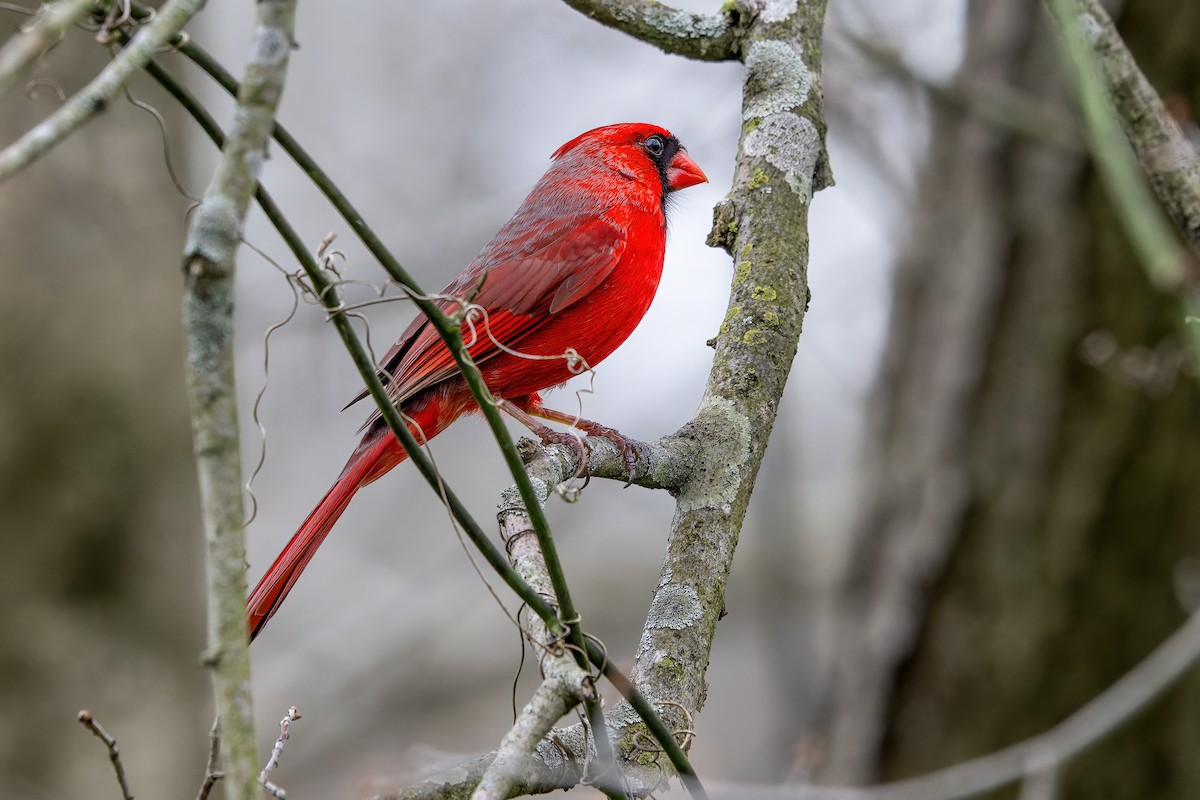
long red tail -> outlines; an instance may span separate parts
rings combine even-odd
[[[250,638],[254,638],[280,606],[300,575],[359,489],[407,456],[386,427],[379,436],[369,437],[356,449],[339,478],[293,536],[256,586],[246,603]]]

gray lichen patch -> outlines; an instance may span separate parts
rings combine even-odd
[[[276,27],[261,26],[256,27],[252,33],[251,47],[254,60],[265,64],[276,65],[281,63],[290,55],[291,44],[283,32]]]
[[[1079,26],[1085,40],[1090,46],[1095,47],[1104,35],[1104,26],[1094,15],[1085,12],[1080,14],[1078,20]]]
[[[731,400],[715,395],[705,397],[690,426],[699,440],[703,442],[708,456],[704,461],[711,466],[706,470],[696,472],[678,497],[678,511],[684,513],[701,508],[717,508],[736,501],[740,480],[741,467],[749,457],[751,436],[749,421]]]
[[[652,3],[650,4],[617,4],[611,9],[615,18],[626,23],[643,24],[676,38],[689,39],[704,39],[721,37],[727,32],[728,23],[721,15],[701,15],[675,9],[663,4]]]
[[[812,178],[816,155],[819,151],[819,133],[809,120],[792,113],[783,112],[765,117],[757,127],[743,138],[743,154],[750,159],[759,158],[764,159],[782,173],[787,185],[806,203],[813,193]]]
[[[768,24],[784,21],[797,12],[797,0],[762,0],[758,18],[762,22]]]
[[[517,485],[512,485],[501,492],[500,499],[498,506],[501,512],[516,511],[524,511],[524,506]],[[530,482],[538,499],[539,506],[544,507],[551,491],[546,482],[538,477],[530,475]]]
[[[745,84],[747,94],[742,117],[746,121],[796,109],[808,99],[812,85],[812,76],[798,53],[791,44],[777,40],[757,40],[750,43],[745,58],[746,73]]]
[[[646,625],[647,629],[664,628],[679,630],[689,627],[701,618],[702,610],[696,589],[687,585],[674,583],[664,586],[656,593],[648,614]]]
[[[607,726],[617,731],[619,731],[642,721],[638,714],[627,701],[621,701],[610,709],[605,709],[605,715]]]
[[[199,256],[213,264],[231,262],[241,239],[240,216],[235,205],[224,195],[209,196],[193,213],[185,248],[185,254]]]
[[[535,749],[537,754],[548,768],[555,771],[561,770],[564,766],[564,759],[561,750],[551,742],[543,738],[537,745]]]

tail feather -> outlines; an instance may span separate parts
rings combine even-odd
[[[407,458],[406,452],[386,426],[378,422],[371,426],[349,459],[339,478],[289,541],[248,598],[246,606],[250,638],[254,639],[278,609],[306,566],[359,489],[377,479]],[[405,403],[404,411],[409,421],[409,429],[420,442],[430,440],[463,413],[474,406],[465,384],[454,384]]]
[[[279,607],[304,569],[359,489],[405,458],[404,451],[385,427],[375,441],[366,441],[357,449],[339,478],[293,536],[256,586],[246,603],[250,639],[254,639]]]

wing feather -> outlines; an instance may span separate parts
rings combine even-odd
[[[442,294],[464,298],[483,281],[472,302],[486,310],[486,320],[476,320],[474,334],[465,322],[462,330],[472,359],[479,364],[505,353],[505,348],[519,350],[522,340],[600,285],[616,268],[627,245],[623,230],[603,212],[546,220],[547,225],[522,225],[515,217]],[[454,359],[427,318],[418,315],[380,362],[380,373],[394,402],[400,402],[458,373]],[[456,311],[458,304],[451,300],[438,300],[443,311]],[[377,410],[363,427],[371,424],[380,417]],[[364,390],[349,405],[367,396]]]

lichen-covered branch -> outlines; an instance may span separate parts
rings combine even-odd
[[[661,49],[665,52],[699,60],[718,61],[739,59],[741,31],[736,23],[741,17],[738,3],[731,3],[719,14],[700,14],[678,10],[656,0],[565,0],[567,5],[602,24],[620,31]]]
[[[93,8],[97,6],[97,0],[60,0],[44,7],[36,20],[21,29],[8,40],[0,50],[0,98],[17,82],[25,69],[43,52],[58,41],[68,28],[80,20]]]
[[[1186,257],[1186,251],[1179,246],[1143,178],[1141,164],[1128,152],[1118,119],[1121,114],[1117,111],[1097,70],[1097,55],[1090,40],[1095,40],[1100,23],[1090,14],[1080,11],[1076,0],[1044,0],[1055,20],[1082,111],[1089,146],[1096,160],[1098,171],[1118,212],[1118,218],[1152,283],[1162,290],[1183,294],[1191,293],[1196,282],[1195,263]]]
[[[697,415],[679,433],[698,444],[689,479],[680,488],[659,584],[652,602],[631,677],[640,690],[655,704],[676,704],[694,714],[704,705],[707,687],[705,677],[717,621],[723,614],[725,589],[742,523],[797,346],[807,302],[808,210],[814,191],[829,183],[819,76],[825,2],[769,3],[748,26],[744,45],[743,130],[733,188],[718,210],[710,243],[725,247],[736,261],[727,314],[716,339],[714,363]]]
[[[258,796],[244,599],[246,595],[242,486],[233,362],[233,280],[235,261],[247,209],[253,197],[282,90],[292,44],[295,0],[260,0],[242,89],[223,156],[201,203],[193,214],[184,249],[185,290],[183,318],[187,348],[188,386],[208,556],[209,657],[221,727],[221,754],[227,797],[241,800]]]
[[[1107,93],[1113,105],[1118,120],[1154,191],[1194,252],[1200,256],[1200,160],[1160,97],[1136,63],[1109,15],[1097,0],[1071,0],[1069,7],[1081,22],[1084,34],[1093,49]]]
[[[204,0],[169,0],[157,13],[153,20],[137,32],[129,46],[125,48],[85,87],[17,141],[0,152],[0,184],[29,165],[103,110],[134,74],[143,69],[152,56],[174,37],[204,4]]]

